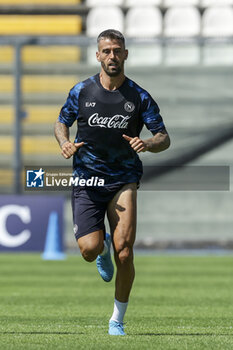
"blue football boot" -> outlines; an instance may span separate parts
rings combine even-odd
[[[108,251],[104,256],[98,255],[97,260],[96,258],[96,263],[98,271],[103,280],[107,282],[110,282],[112,279],[114,271],[114,267],[111,258],[111,238],[110,234],[106,233],[105,238],[106,243],[108,247]]]
[[[116,321],[110,320],[109,323],[109,332],[108,330],[109,335],[117,335],[124,336],[125,334],[124,330],[123,323],[118,322]]]

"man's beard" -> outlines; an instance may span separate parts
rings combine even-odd
[[[106,65],[105,66],[104,62],[101,62],[101,65],[107,75],[111,77],[115,77],[119,75],[122,71],[122,67],[121,66],[117,66],[114,71],[110,71]]]

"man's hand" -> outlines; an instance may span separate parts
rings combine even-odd
[[[146,142],[142,140],[138,137],[135,137],[133,138],[123,134],[124,135],[122,135],[125,140],[128,141],[132,148],[138,153],[147,151],[148,148]]]
[[[72,156],[73,156],[76,151],[81,147],[83,146],[84,142],[77,143],[73,143],[68,140],[64,142],[61,147],[62,152],[60,153],[62,154],[64,158],[68,159]]]
[[[143,141],[139,137],[135,137],[133,138],[123,134],[124,139],[128,141],[133,149],[138,153],[141,152],[150,151],[148,152],[156,153],[161,152],[169,148],[170,144],[170,139],[168,134],[166,130],[165,129],[159,132],[158,132],[152,137],[148,139]]]

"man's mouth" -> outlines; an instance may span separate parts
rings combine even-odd
[[[117,63],[110,63],[109,66],[110,67],[116,68],[117,67]]]

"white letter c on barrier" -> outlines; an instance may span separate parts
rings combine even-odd
[[[0,209],[0,243],[2,246],[14,248],[22,245],[28,241],[31,236],[31,232],[28,230],[24,230],[17,235],[10,235],[6,228],[6,222],[9,215],[16,215],[21,219],[24,224],[28,224],[31,220],[31,216],[30,209],[28,206],[13,205],[6,205],[1,208]]]

